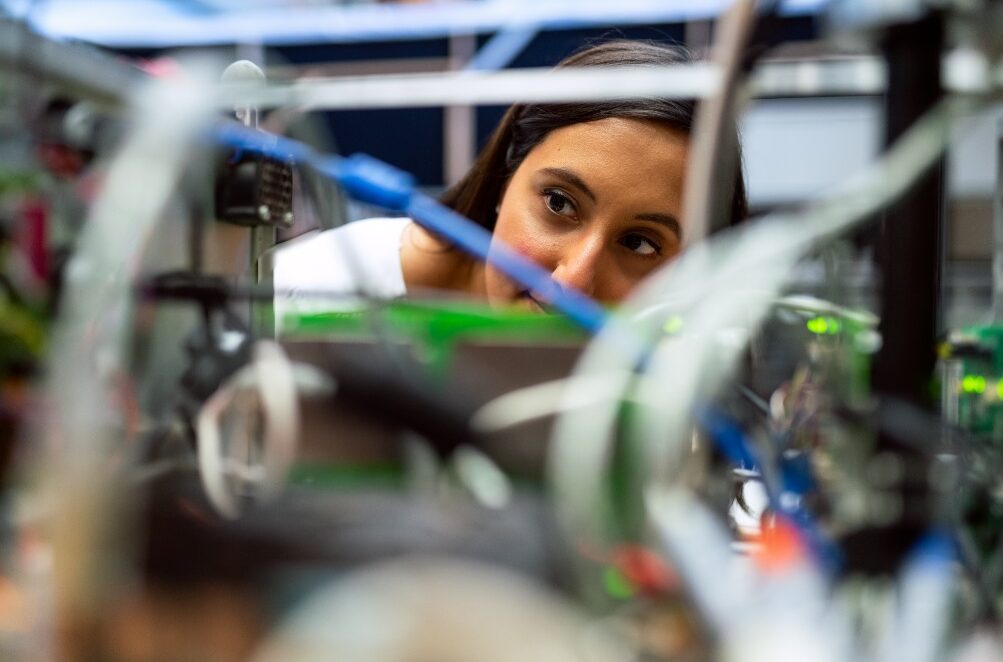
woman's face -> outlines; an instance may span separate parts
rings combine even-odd
[[[510,180],[501,200],[494,236],[548,270],[559,283],[576,288],[600,301],[612,303],[621,301],[647,275],[677,255],[682,245],[681,215],[683,186],[689,144],[685,133],[654,121],[619,118],[611,118],[567,126],[552,132],[527,155]],[[541,309],[534,296],[490,267],[485,272],[485,292],[492,303],[514,302],[530,309]]]

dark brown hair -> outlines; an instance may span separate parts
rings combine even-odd
[[[616,117],[658,121],[689,134],[692,129],[695,107],[695,101],[683,99],[643,98],[606,102],[513,105],[506,113],[465,177],[441,196],[442,203],[493,231],[496,219],[496,209],[506,184],[530,151],[556,129],[575,124]],[[682,47],[655,42],[632,40],[614,40],[589,47],[561,61],[556,67],[652,65],[667,65],[691,62],[693,57]],[[738,156],[732,185],[729,224],[737,223],[747,217],[747,202],[740,155]]]

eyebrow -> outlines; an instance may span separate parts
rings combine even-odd
[[[597,200],[596,195],[580,176],[573,171],[565,168],[552,167],[542,168],[540,172],[559,178],[579,189],[595,203]]]
[[[556,167],[541,168],[540,172],[556,177],[579,189],[594,202],[598,201],[596,195],[581,177],[571,169]],[[643,213],[635,216],[636,219],[650,221],[664,226],[678,237],[682,239],[682,230],[680,222],[674,216],[658,213]]]
[[[650,221],[664,226],[677,235],[681,240],[682,236],[682,230],[680,222],[674,216],[658,213],[643,213],[635,216],[636,219]]]

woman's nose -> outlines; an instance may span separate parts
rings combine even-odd
[[[562,285],[575,288],[588,295],[594,295],[602,254],[602,244],[600,240],[593,238],[585,237],[580,240],[568,245],[561,251],[556,268],[552,272],[553,278]]]

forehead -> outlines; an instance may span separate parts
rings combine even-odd
[[[574,170],[598,193],[632,190],[634,196],[678,197],[681,192],[688,151],[688,137],[683,131],[652,120],[625,118],[608,118],[591,122],[570,125],[553,131],[528,154],[520,169],[533,170],[549,167],[559,167]]]

